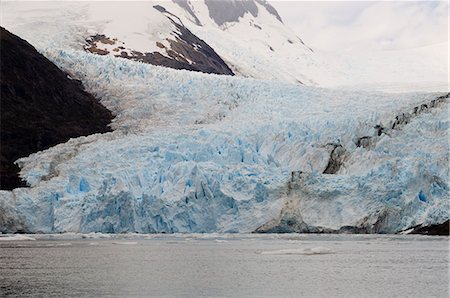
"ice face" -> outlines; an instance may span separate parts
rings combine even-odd
[[[395,232],[416,223],[441,221],[448,218],[447,119],[445,102],[411,120],[409,124],[378,136],[375,126],[391,127],[396,116],[436,97],[441,94],[389,94],[372,92],[332,90],[250,79],[177,71],[111,57],[100,57],[77,51],[50,51],[45,55],[75,79],[82,80],[87,90],[102,99],[102,103],[115,113],[115,132],[78,138],[17,161],[22,169],[21,175],[32,187],[11,192],[0,192],[1,227],[3,231],[63,232],[250,232],[269,223],[274,227],[284,214],[292,215],[295,221],[308,228],[338,229],[347,226],[367,228],[368,232]],[[336,174],[323,174],[330,160],[330,144],[340,144],[347,156]],[[377,136],[369,147],[358,146],[358,140],[368,136]],[[385,218],[382,225],[376,223]]]

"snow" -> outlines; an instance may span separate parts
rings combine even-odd
[[[156,45],[155,40],[164,39],[160,36],[167,37],[173,32],[174,28],[169,19],[153,8],[154,2],[135,2],[131,5],[125,2],[110,2],[107,7],[102,3],[94,2],[89,4],[89,14],[94,20],[100,24],[101,32],[107,36],[113,37],[125,42],[127,48],[142,52],[152,52],[160,50]],[[135,13],[140,11],[146,13]]]
[[[180,17],[185,25],[194,33],[213,47],[218,54],[228,63],[235,73],[241,76],[295,83],[301,82],[308,85],[315,85],[331,88],[349,88],[353,89],[398,92],[421,91],[448,91],[448,54],[449,46],[448,42],[419,48],[384,51],[362,51],[338,52],[333,49],[311,51],[292,30],[280,22],[261,5],[256,2],[259,14],[255,17],[249,13],[245,14],[238,22],[227,23],[220,27],[209,17],[208,8],[203,1],[189,1],[202,25],[197,25],[186,11],[182,10],[179,6],[169,2],[160,3],[167,9]],[[258,29],[256,25],[263,29]]]
[[[224,31],[209,17],[205,3],[198,1],[191,3],[195,11],[204,13],[199,14],[203,26],[199,27],[186,16],[186,11],[176,4],[167,1],[135,2],[114,2],[110,3],[92,1],[88,2],[33,2],[29,3],[19,2],[5,2],[1,25],[28,41],[40,50],[51,48],[64,49],[81,49],[87,37],[97,34],[103,34],[112,39],[117,38],[116,44],[96,43],[98,49],[107,50],[111,56],[119,54],[111,50],[120,46],[125,47],[124,51],[130,54],[133,50],[143,53],[158,52],[167,57],[168,38],[174,40],[178,30],[166,16],[152,7],[155,5],[160,5],[181,18],[183,24],[213,47],[219,54],[240,75],[258,78],[284,80],[291,82],[308,82],[302,71],[311,59],[309,50],[299,41],[297,37],[264,8],[258,3],[259,13],[257,20],[247,14],[242,20]],[[267,23],[263,31],[252,25],[259,23]],[[279,52],[270,54],[269,46],[276,48]],[[161,50],[155,43],[160,42],[167,47]],[[285,63],[295,58],[299,63]],[[291,45],[288,40],[296,41]],[[285,67],[291,68],[288,72]],[[280,69],[279,65],[285,65]]]
[[[99,1],[79,2],[66,1],[60,2],[55,1],[45,2],[35,1],[37,2],[8,2],[2,3],[3,9],[1,25],[15,34],[25,39],[40,50],[57,48],[68,49],[81,49],[85,43],[85,39],[96,34],[103,34],[112,40],[117,39],[113,45],[97,42],[97,48],[109,51],[109,55],[113,56],[119,53],[112,50],[120,46],[124,47],[124,51],[130,54],[134,51],[145,53],[159,52],[167,57],[167,51],[158,47],[155,42],[167,43],[166,38],[174,39],[174,34],[178,33],[177,28],[168,18],[154,8],[155,2],[143,1],[129,3],[113,1],[108,3]]]
[[[394,50],[358,52],[353,51],[337,53],[330,52],[318,52],[324,61],[329,61],[333,68],[343,70],[338,80],[325,83],[333,87],[347,88],[378,91],[394,92],[417,91],[450,91],[448,81],[448,62],[449,42],[436,44],[417,48]]]
[[[257,18],[248,12],[237,22],[229,23],[219,26],[209,17],[208,8],[203,1],[190,1],[194,11],[202,24],[202,26],[198,26],[178,5],[170,3],[161,3],[164,7],[180,17],[185,25],[195,34],[208,43],[237,74],[241,76],[289,82],[298,84],[299,82],[308,83],[314,82],[309,76],[311,71],[317,71],[323,67],[321,61],[317,60],[310,49],[302,43],[298,37],[265,9],[261,4],[255,3],[258,8]],[[322,70],[322,74],[327,73]],[[270,50],[271,46],[274,51]]]
[[[42,52],[54,49],[71,50],[80,50],[85,44],[85,39],[96,34],[103,34],[112,39],[117,38],[117,44],[111,45],[97,42],[97,48],[108,50],[111,56],[118,55],[113,49],[122,45],[130,56],[134,50],[144,53],[158,52],[165,56],[170,46],[167,39],[175,40],[178,30],[166,16],[152,7],[159,4],[178,17],[184,26],[212,47],[238,76],[298,84],[314,85],[331,88],[348,88],[366,90],[405,92],[406,91],[448,91],[448,42],[421,48],[390,51],[378,51],[339,53],[330,48],[327,52],[311,49],[291,30],[270,13],[259,3],[255,2],[258,12],[256,18],[249,12],[237,21],[218,26],[209,16],[208,6],[202,1],[187,1],[202,25],[197,24],[191,15],[179,5],[170,1],[105,2],[101,1],[78,2],[68,1],[31,2],[7,1],[2,4],[2,17],[0,24],[7,29],[25,39]],[[166,48],[158,48],[157,42],[164,44]],[[178,18],[171,18],[178,22]]]

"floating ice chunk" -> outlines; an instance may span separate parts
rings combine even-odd
[[[309,255],[330,254],[334,254],[335,252],[330,249],[323,247],[314,247],[312,248],[291,249],[285,249],[269,251],[264,251],[260,253],[263,255]]]
[[[400,232],[400,234],[405,235],[406,234],[410,234],[414,229],[415,228],[411,228]]]
[[[111,238],[111,234],[100,233],[96,232],[90,232],[92,233],[82,234],[81,233],[81,238],[94,239]]]
[[[35,238],[23,235],[17,235],[1,236],[0,234],[0,241],[32,241],[36,240]]]
[[[63,243],[59,243],[55,245],[57,246],[72,246],[72,243],[65,242]]]

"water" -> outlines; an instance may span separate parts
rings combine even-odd
[[[222,235],[218,234],[194,235],[91,235],[66,234],[62,235],[38,235],[36,241],[0,241],[0,296],[104,296],[133,297],[137,296],[192,297],[210,296],[231,297],[241,296],[250,297],[449,297],[448,250],[448,237],[357,235],[300,235],[296,234],[274,235]]]

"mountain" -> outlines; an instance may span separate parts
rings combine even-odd
[[[17,159],[45,149],[79,136],[110,131],[108,125],[112,118],[111,113],[98,103],[97,99],[84,91],[80,81],[72,79],[35,50],[30,44],[0,27],[1,57],[0,61],[1,73],[1,130],[0,134],[1,140],[1,189],[12,189],[16,187],[26,185],[19,178],[17,174],[20,169],[13,163]]]
[[[59,49],[83,49],[94,54],[114,56],[166,67],[211,73],[287,81],[295,83],[313,83],[317,69],[320,65],[311,49],[304,44],[302,40],[283,24],[281,18],[273,7],[265,1],[190,1],[167,1],[135,2],[131,5],[125,2],[113,2],[106,5],[101,2],[65,2],[31,3],[27,6],[16,3],[4,3],[5,9],[9,12],[2,18],[2,24],[44,51]],[[15,16],[19,15],[27,21],[18,22]]]
[[[133,10],[125,9],[124,3],[114,4],[121,8],[119,12],[120,16],[108,15],[111,19],[103,20],[106,24],[100,31],[86,38],[85,50],[100,55],[110,55],[156,65],[160,65],[177,69],[184,69],[209,73],[233,75],[232,71],[210,46],[193,34],[186,28],[178,17],[159,5],[150,6],[151,3],[142,3],[144,14],[136,14],[135,4]],[[103,17],[103,8],[99,8],[94,3],[89,6],[91,18]],[[133,18],[133,24],[128,23]]]
[[[208,42],[232,69],[234,73],[240,76],[308,84],[317,83],[320,78],[315,72],[323,72],[325,65],[305,43],[283,23],[281,18],[273,6],[263,0],[237,1],[217,1],[213,0],[197,1],[187,1],[162,2],[161,5],[178,16],[189,29],[195,34]]]
[[[282,19],[273,6],[263,0],[202,0],[198,1],[176,0],[168,1],[113,2],[106,4],[102,1],[80,2],[66,1],[30,2],[25,5],[19,1],[9,1],[2,3],[4,13],[0,21],[1,25],[27,40],[46,56],[46,51],[65,50],[82,50],[101,55],[109,55],[172,68],[269,80],[333,88],[403,92],[408,91],[438,91],[447,89],[447,61],[448,43],[414,49],[339,53],[332,49],[313,49],[283,23]]]

